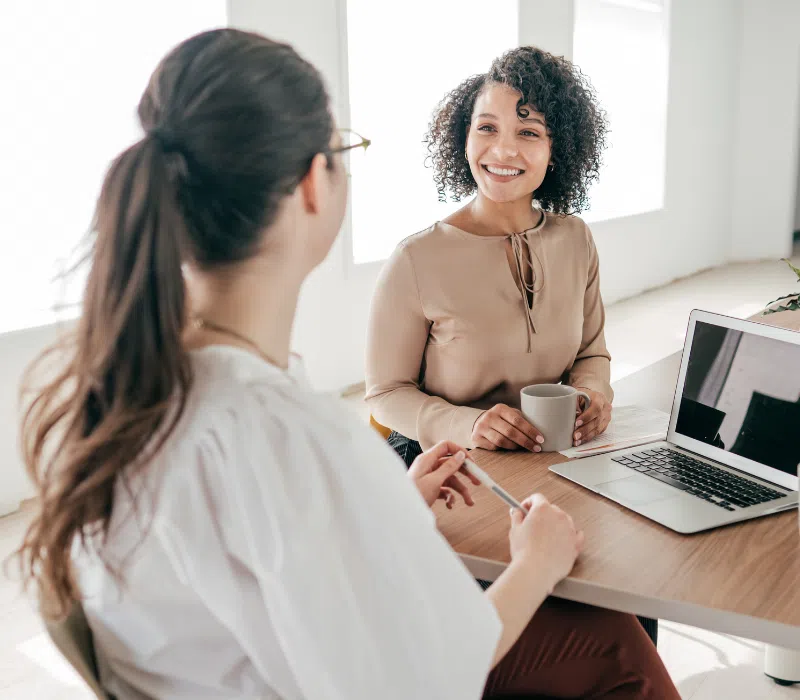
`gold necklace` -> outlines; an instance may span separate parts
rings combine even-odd
[[[276,361],[264,352],[256,343],[246,336],[234,330],[207,320],[197,316],[193,321],[195,328],[199,330],[205,330],[228,336],[237,340],[245,344],[262,359],[268,363],[284,370],[289,368]]]

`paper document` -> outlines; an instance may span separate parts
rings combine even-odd
[[[613,409],[611,422],[606,432],[586,443],[561,451],[563,455],[571,459],[586,457],[640,445],[666,439],[670,415],[655,409],[636,406],[623,406]]]

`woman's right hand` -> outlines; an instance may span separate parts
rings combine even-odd
[[[572,518],[560,508],[552,504],[542,494],[535,494],[522,502],[523,507],[529,512],[524,517],[518,509],[513,509],[511,513],[510,548],[512,560],[531,564],[541,574],[545,574],[545,580],[549,583],[548,594],[552,593],[553,588],[570,573],[584,543],[584,533],[576,529]]]
[[[479,416],[473,427],[471,438],[474,446],[488,450],[495,450],[502,449],[511,450],[526,449],[532,452],[541,452],[541,445],[544,441],[544,437],[532,424],[528,422],[520,411],[503,404],[498,404]]]

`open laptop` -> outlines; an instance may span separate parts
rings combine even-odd
[[[666,441],[551,466],[550,470],[680,533],[696,532],[797,507],[800,454],[800,333],[788,330],[694,310],[690,318]]]

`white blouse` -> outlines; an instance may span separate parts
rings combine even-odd
[[[496,612],[438,531],[432,514],[386,443],[338,401],[312,392],[302,382],[242,350],[219,346],[194,352],[195,381],[183,417],[159,454],[126,486],[119,481],[104,559],[123,574],[120,585],[93,551],[75,554],[75,562],[87,616],[95,637],[102,683],[120,700],[218,698],[340,700],[480,698],[501,631]]]

